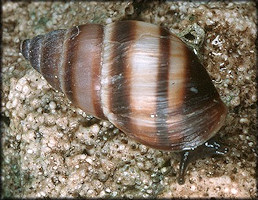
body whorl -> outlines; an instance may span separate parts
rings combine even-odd
[[[70,29],[53,31],[45,35],[37,36],[30,40],[25,40],[22,44],[21,51],[25,58],[29,60],[32,66],[43,75],[53,87],[64,92],[72,102],[86,112],[100,118],[106,118],[123,131],[138,141],[152,147],[163,150],[183,150],[193,148],[202,144],[214,135],[222,127],[227,111],[208,74],[196,56],[179,38],[163,28],[147,23],[136,21],[121,21],[104,26],[92,24],[77,26]]]

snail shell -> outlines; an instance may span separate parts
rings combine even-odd
[[[23,55],[37,71],[41,73],[52,86],[61,91],[77,106],[86,112],[98,118],[107,119],[120,129],[139,142],[154,148],[162,150],[178,151],[194,148],[204,143],[215,134],[222,126],[226,116],[227,108],[221,100],[208,74],[196,56],[179,38],[163,28],[150,24],[138,21],[121,21],[104,26],[96,24],[89,24],[78,26],[65,30],[57,30],[24,41],[21,46],[21,51]]]

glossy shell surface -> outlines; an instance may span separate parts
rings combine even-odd
[[[104,26],[93,24],[88,24],[74,27],[70,29],[53,31],[45,35],[41,35],[23,42],[21,48],[22,53],[35,69],[40,72],[53,87],[61,91],[77,106],[86,112],[100,118],[106,118],[131,137],[144,144],[157,149],[176,151],[190,149],[200,145],[216,134],[223,124],[227,113],[227,109],[221,100],[208,74],[194,53],[177,37],[162,27],[138,21],[121,21]]]

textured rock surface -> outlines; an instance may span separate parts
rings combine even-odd
[[[255,147],[256,105],[255,60],[256,16],[255,3],[213,3],[205,4],[201,3],[169,2],[165,3],[149,2],[144,4],[129,2],[119,2],[97,3],[93,2],[49,3],[40,2],[32,3],[20,3],[5,2],[3,6],[3,23],[2,94],[2,151],[3,155],[2,166],[2,192],[5,197],[149,197],[243,197],[247,198],[255,197],[256,187],[255,177],[256,157]],[[224,144],[228,146],[230,150],[227,156],[200,160],[190,165],[186,178],[186,183],[182,186],[177,184],[176,175],[178,168],[178,158],[176,153],[164,152],[152,149],[133,141],[107,121],[101,121],[87,115],[79,109],[74,107],[62,94],[55,91],[47,83],[25,60],[19,53],[19,44],[24,39],[59,28],[67,28],[75,25],[87,23],[98,23],[105,24],[124,19],[136,19],[164,26],[177,32],[196,22],[205,30],[206,34],[203,51],[204,64],[212,78],[215,85],[229,109],[229,113],[225,125],[218,134]]]

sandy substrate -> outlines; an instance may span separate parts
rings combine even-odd
[[[2,69],[2,152],[3,156],[2,165],[2,192],[5,197],[140,197],[221,197],[255,198],[256,193],[256,183],[255,179],[256,155],[255,149],[256,143],[255,131],[256,123],[256,57],[255,45],[256,31],[256,17],[255,4],[250,2],[238,3],[185,3],[181,1],[176,3],[164,3],[150,2],[143,4],[128,2],[123,3],[118,1],[105,3],[85,2],[64,3],[60,2],[50,3],[39,2],[33,3],[17,3],[7,2],[3,4],[3,46]],[[55,91],[29,64],[19,53],[19,45],[22,40],[60,28],[66,28],[85,23],[99,23],[104,25],[117,20],[135,19],[163,26],[178,32],[184,29],[191,24],[196,23],[205,30],[205,40],[203,46],[203,62],[222,98],[229,110],[225,125],[217,135],[223,143],[227,145],[230,150],[226,156],[203,159],[191,164],[186,175],[186,184],[180,185],[175,181],[179,165],[178,154],[156,150],[137,143],[129,138],[107,121],[101,121],[90,116],[72,105],[63,94]]]

